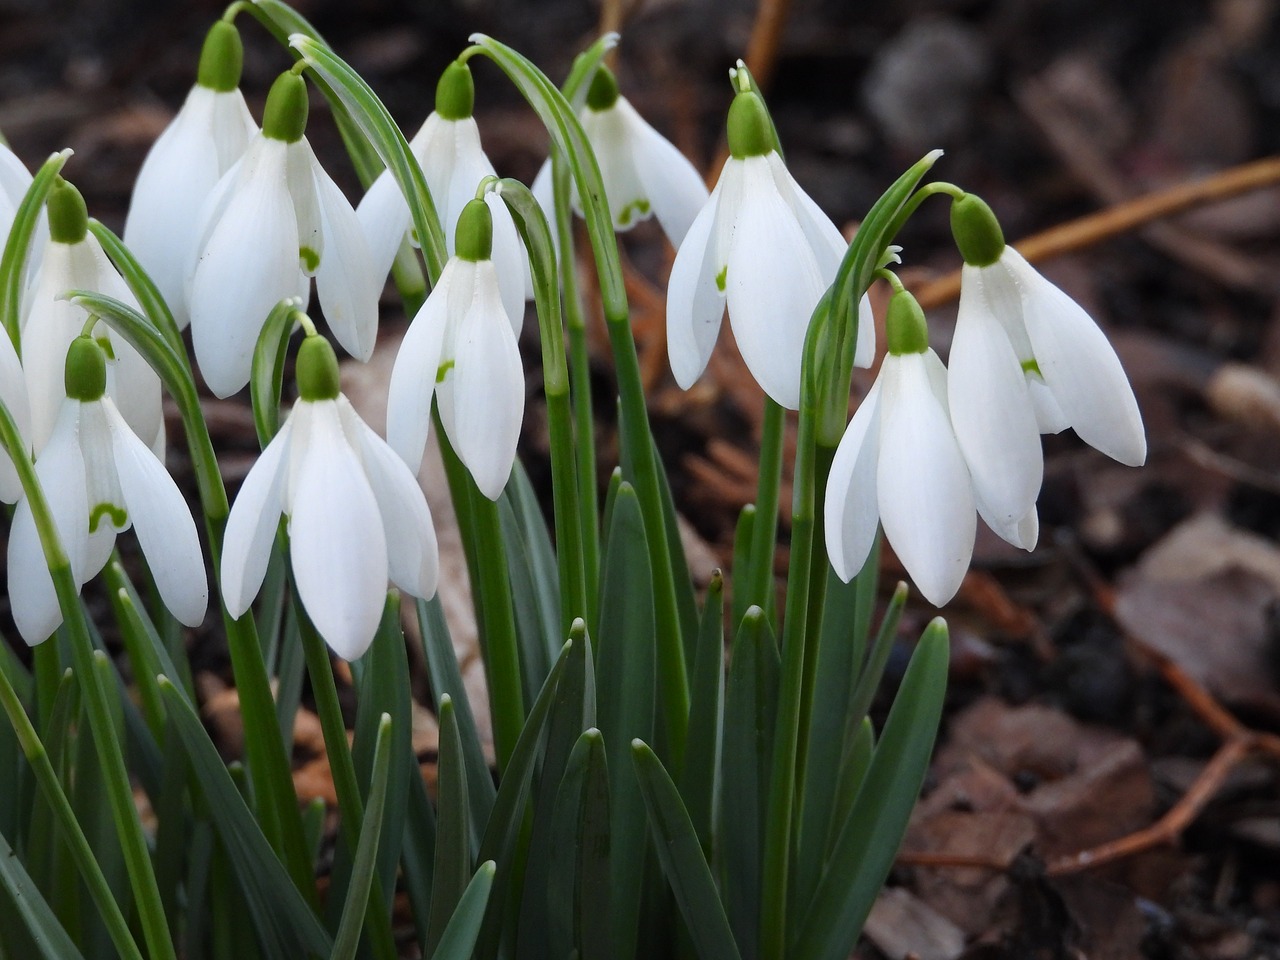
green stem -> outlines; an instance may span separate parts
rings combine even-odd
[[[750,559],[743,588],[745,596],[739,601],[735,596],[735,608],[744,610],[753,604],[768,612],[774,608],[773,586],[780,485],[781,481],[783,441],[785,429],[785,409],[767,396],[764,405],[763,426],[759,462],[758,487],[749,553]]]

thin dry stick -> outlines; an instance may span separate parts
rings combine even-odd
[[[1030,262],[1041,262],[1132,231],[1149,223],[1207,204],[1280,183],[1280,157],[1270,157],[1222,171],[1203,179],[1182,184],[1114,205],[1101,211],[1030,236],[1015,244],[1019,252]],[[924,285],[914,294],[925,309],[943,305],[958,298],[961,272],[957,271]]]

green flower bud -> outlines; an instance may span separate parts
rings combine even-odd
[[[981,267],[989,266],[998,260],[1006,245],[1000,225],[992,210],[982,199],[972,194],[967,194],[953,201],[951,208],[951,229],[958,249],[966,264]]]
[[[729,111],[727,123],[727,137],[731,154],[736,160],[757,156],[763,156],[773,151],[773,128],[764,102],[756,93],[748,91],[736,94]]]
[[[890,354],[899,356],[905,354],[926,352],[929,345],[927,324],[923,311],[914,297],[906,290],[899,290],[892,295],[889,302],[886,319],[887,348]]]
[[[475,95],[474,82],[469,66],[461,62],[455,61],[446,67],[437,85],[435,104],[435,111],[442,119],[455,121],[471,117],[473,113]]]
[[[295,375],[301,400],[311,402],[336,399],[340,391],[340,382],[338,362],[333,348],[324,337],[317,334],[305,337],[299,349],[295,369]]]
[[[49,193],[47,201],[47,208],[51,239],[56,242],[70,244],[82,242],[87,234],[87,211],[84,199],[78,189],[65,180],[58,178]]]
[[[455,236],[455,251],[457,256],[464,260],[475,262],[491,259],[492,253],[492,215],[485,201],[480,199],[473,199],[466,204],[459,216]]]
[[[105,392],[106,380],[106,357],[99,343],[90,336],[81,335],[74,339],[69,347],[65,363],[64,384],[68,398],[85,402],[99,400]]]
[[[279,76],[270,89],[265,106],[262,130],[264,136],[289,143],[300,141],[305,132],[309,109],[308,95],[305,81],[298,74],[288,71]]]
[[[587,105],[592,110],[598,112],[612,108],[619,97],[619,90],[615,76],[607,67],[600,65],[597,69],[587,93]]]
[[[220,92],[230,92],[238,87],[242,72],[243,60],[243,45],[238,31],[233,24],[219,19],[210,29],[204,42],[199,62],[197,85]]]

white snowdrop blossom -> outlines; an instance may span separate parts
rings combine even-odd
[[[836,574],[846,582],[859,572],[872,547],[879,524],[883,524],[885,537],[925,598],[940,607],[954,596],[970,563],[975,539],[977,502],[968,468],[951,424],[947,398],[947,370],[929,347],[923,313],[911,295],[900,291],[891,298],[887,323],[889,350],[876,381],[851,420],[833,458],[825,499],[825,535],[828,554]],[[1033,507],[1028,523],[1036,523]]]
[[[448,261],[437,284],[411,324],[398,353],[389,386],[387,422],[388,441],[415,473],[420,467],[429,430],[432,398],[436,400],[445,433],[482,493],[495,501],[500,495],[512,471],[523,415],[525,392],[523,368],[517,345],[518,322],[507,313],[500,293],[498,271],[489,256],[490,220],[486,203],[475,199],[468,205],[459,221],[457,253]]]
[[[228,518],[221,567],[221,586],[229,613],[237,618],[244,614],[261,588],[280,516],[287,515],[293,573],[300,600],[321,636],[337,654],[349,661],[362,655],[372,641],[382,616],[389,580],[406,593],[427,599],[435,593],[438,576],[438,545],[425,497],[412,473],[380,437],[365,424],[338,389],[337,361],[330,346],[319,336],[308,336],[300,349],[297,368],[300,397],[290,415],[247,475]]]
[[[6,331],[0,328],[0,398],[12,417],[29,455],[30,452],[30,408],[24,372],[11,339]],[[0,502],[15,503],[22,496],[22,489],[16,468],[6,451],[0,453]]]
[[[165,467],[139,438],[106,393],[107,365],[101,346],[88,336],[75,339],[66,357],[67,380],[73,394],[64,398],[52,433],[34,465],[78,588],[97,574],[108,561],[118,533],[133,527],[164,604],[180,622],[193,627],[203,622],[208,600],[208,589],[197,529],[184,499]],[[29,500],[23,498],[16,509],[8,543],[8,590],[15,622],[24,640],[33,645],[46,639],[63,620]]]
[[[1133,390],[1110,342],[1082,307],[1035,270],[1019,253],[1005,244],[998,224],[986,203],[971,194],[952,203],[953,233],[964,258],[961,297],[951,358],[950,402],[957,432],[975,475],[1005,473],[1008,492],[1019,486],[1023,502],[1031,487],[1030,450],[1033,439],[1038,463],[1038,433],[1056,433],[1070,426],[1089,445],[1122,463],[1135,467],[1145,462],[1147,448],[1144,428]]]
[[[692,223],[676,255],[670,277],[667,302],[668,347],[673,374],[681,387],[688,389],[706,368],[726,306],[734,336],[747,368],[766,393],[784,408],[799,409],[804,341],[813,310],[833,280],[847,245],[837,228],[790,176],[773,143],[772,127],[762,101],[754,92],[737,93],[727,121],[731,156],[707,202]],[[860,301],[855,363],[867,368],[875,356],[875,331],[868,298]]]
[[[0,141],[0,244],[5,241],[12,229],[18,209],[34,178],[21,161],[6,144]],[[30,252],[24,277],[28,279],[34,275],[47,242],[48,230],[46,218],[42,212],[36,225],[30,246]],[[71,154],[68,149],[65,154]]]
[[[299,295],[307,302],[310,276],[315,276],[318,295],[330,327],[341,346],[357,359],[368,360],[375,345],[381,282],[373,274],[368,247],[353,208],[319,164],[304,134],[308,97],[303,79],[292,72],[280,75],[269,93],[262,131],[254,135],[240,160],[220,179],[202,207],[188,275],[188,298],[196,360],[209,387],[219,398],[231,395],[248,383],[256,340],[270,311],[283,299]]]
[[[455,253],[454,237],[459,217],[466,204],[475,198],[481,180],[497,174],[482,146],[478,126],[473,116],[474,86],[470,68],[455,61],[445,70],[437,86],[436,108],[408,144],[422,169],[446,238],[447,253]],[[356,209],[370,249],[374,275],[381,283],[389,272],[405,235],[412,236],[410,210],[398,184],[389,171],[382,171]],[[533,295],[527,254],[506,204],[493,191],[485,195],[493,220],[493,259],[496,269],[504,306],[509,317],[522,322],[525,299]]]
[[[68,291],[78,289],[101,293],[141,310],[133,293],[107,257],[97,239],[87,232],[87,214],[82,196],[71,184],[61,181],[52,188],[48,201],[50,235],[39,271],[26,298],[26,307],[21,327],[22,360],[30,407],[32,448],[38,457],[49,439],[65,398],[64,370],[69,345],[82,332],[87,318],[84,310],[64,299]],[[99,323],[93,333],[111,348],[107,371],[107,393],[138,437],[162,459],[165,441],[160,378],[125,338]]]
[[[599,165],[614,227],[618,231],[630,230],[637,223],[655,216],[674,248],[679,248],[696,216],[708,201],[708,191],[697,169],[678,149],[642,118],[626,98],[620,95],[613,73],[602,66],[598,68],[579,118]],[[539,172],[531,189],[550,219],[554,213],[551,164],[548,159]],[[570,197],[574,209],[581,215],[581,203],[575,188]]]
[[[201,57],[197,84],[189,92],[182,106],[150,150],[138,174],[122,237],[155,283],[180,327],[185,328],[190,318],[186,297],[186,276],[202,206],[221,178],[240,159],[257,128],[238,88],[242,51],[238,30],[230,23],[218,20],[210,30]]]

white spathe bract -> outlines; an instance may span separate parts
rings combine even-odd
[[[612,106],[601,110],[584,107],[579,115],[588,140],[597,159],[615,231],[627,231],[640,222],[655,216],[673,246],[678,249],[696,216],[706,203],[709,195],[701,175],[687,158],[641,116],[624,97],[619,96]],[[554,211],[550,160],[539,171],[531,189],[551,220]],[[571,186],[571,203],[578,214],[583,213],[576,189]]]
[[[1122,463],[1136,467],[1145,462],[1147,449],[1144,427],[1133,391],[1113,348],[1097,325],[1077,303],[1039,273],[1015,249],[1006,245],[997,262],[985,267],[963,267],[961,312],[957,322],[957,337],[963,325],[973,329],[995,318],[1011,349],[998,351],[992,326],[979,336],[989,344],[987,349],[951,359],[952,376],[961,375],[968,384],[984,377],[999,378],[1002,384],[1000,396],[1011,402],[1016,393],[1011,386],[1009,355],[1017,359],[1027,391],[1021,404],[1033,408],[1040,432],[1058,432],[1070,426],[1086,443]],[[970,422],[956,428],[967,434],[992,429],[995,418],[1006,415],[1004,408],[955,410],[953,393],[953,413]]]
[[[290,144],[257,133],[241,158],[219,181],[202,207],[192,261],[188,267],[188,296],[196,360],[209,387],[218,397],[230,396],[248,383],[256,340],[270,311],[284,298],[300,295],[306,304],[310,275],[315,275],[319,298],[331,330],[344,349],[359,360],[368,360],[375,346],[381,280],[375,278],[363,232],[349,202],[320,166],[305,137]]]
[[[156,284],[181,329],[186,326],[190,318],[186,295],[186,270],[191,259],[201,208],[222,176],[241,158],[256,127],[239,89],[218,91],[199,85],[193,87],[176,115],[151,148],[137,176],[122,237]]]
[[[475,197],[478,186],[486,176],[496,176],[495,169],[481,146],[479,129],[474,117],[451,120],[432,112],[408,145],[420,165],[437,210],[449,255],[455,251],[455,230],[463,207]],[[412,228],[411,215],[406,201],[390,171],[382,171],[356,209],[370,249],[374,275],[382,282],[390,271],[400,245]],[[526,296],[533,295],[527,255],[507,206],[492,190],[484,197],[493,218],[493,260],[496,266],[504,306],[509,316],[522,323]]]
[[[971,559],[976,529],[976,505],[968,469],[951,426],[946,397],[946,371],[933,350],[885,357],[877,380],[851,420],[832,463],[825,499],[825,532],[828,555],[837,574],[846,582],[858,573],[871,549],[879,523],[883,523],[886,538],[923,595],[936,606],[944,605],[957,591]]]
[[[784,408],[799,408],[803,346],[812,311],[833,280],[847,246],[839,231],[791,177],[776,150],[763,156],[729,159],[717,185],[691,225],[677,253],[670,277],[667,304],[668,349],[673,372],[679,385],[687,390],[706,368],[727,305],[731,327],[746,365],[765,392]],[[875,330],[868,298],[859,303],[859,326],[854,363],[867,368],[875,356]]]
[[[32,448],[38,458],[47,443],[66,396],[64,376],[68,348],[84,327],[87,317],[84,309],[63,299],[69,290],[86,290],[114,298],[140,312],[139,303],[92,233],[79,242],[67,243],[51,240],[46,244],[41,266],[29,295],[22,325],[22,359],[30,405]],[[165,447],[160,378],[132,345],[101,322],[95,327],[94,336],[109,341],[114,359],[108,362],[107,394],[139,438],[161,458]]]
[[[429,431],[432,396],[436,398],[444,431],[481,491],[493,501],[502,493],[513,467],[524,409],[524,375],[516,338],[517,325],[505,311],[494,263],[490,260],[470,261],[454,256],[448,261],[439,281],[412,322],[397,356],[389,387],[387,422],[388,441],[415,473],[419,469]]]
[[[193,627],[203,622],[208,600],[208,589],[198,535],[190,512],[171,475],[126,422],[109,395],[95,401],[64,399],[54,429],[34,465],[78,588],[100,571],[111,554],[117,533],[133,527],[164,604],[180,622]],[[63,620],[29,503],[25,498],[18,504],[9,539],[7,560],[9,595],[16,626],[29,645],[42,642]]]
[[[246,612],[261,587],[281,513],[288,516],[293,571],[302,604],[322,637],[336,653],[348,660],[360,657],[372,641],[382,615],[389,580],[408,594],[428,599],[435,592],[438,576],[438,546],[425,498],[415,478],[388,446],[361,420],[343,395],[334,400],[300,401],[248,474],[228,518],[221,567],[221,583],[227,610],[237,619]]]

